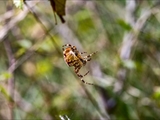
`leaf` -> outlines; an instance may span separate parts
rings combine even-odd
[[[28,39],[24,39],[22,40],[21,40],[17,42],[22,48],[29,49],[32,45],[31,41],[27,40]]]
[[[132,27],[127,23],[123,20],[122,19],[118,19],[117,22],[121,27],[128,31],[132,29]]]
[[[51,5],[54,13],[58,13],[57,14],[59,17],[62,23],[66,22],[65,21],[63,17],[65,14],[65,8],[66,0],[50,0]],[[56,15],[55,17],[55,21],[57,21],[56,19]],[[56,22],[56,23],[57,23],[58,22]]]
[[[157,87],[154,87],[154,92],[153,96],[155,99],[160,100],[160,87],[159,86],[155,86]]]
[[[8,101],[10,98],[8,93],[7,92],[6,88],[3,87],[3,85],[0,85],[0,92],[3,93],[3,94]]]
[[[0,81],[4,81],[7,80],[12,77],[12,74],[8,73],[10,72],[5,72],[1,74],[0,75]]]
[[[23,0],[13,0],[14,5],[18,8],[23,9],[23,3],[24,5]]]
[[[123,63],[124,66],[129,69],[134,69],[136,66],[135,62],[131,60],[124,60]]]

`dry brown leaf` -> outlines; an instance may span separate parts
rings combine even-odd
[[[54,14],[55,14],[56,12],[59,17],[62,23],[66,22],[65,21],[63,17],[65,14],[65,8],[66,0],[50,0],[50,1]],[[56,17],[55,15],[55,20],[57,24],[57,22]]]

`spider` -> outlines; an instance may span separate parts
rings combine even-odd
[[[94,52],[86,56],[80,56],[83,54],[88,52],[79,52],[76,47],[71,45],[72,44],[66,44],[62,46],[62,47],[64,58],[65,61],[68,66],[71,67],[73,66],[74,68],[74,70],[76,74],[81,80],[83,83],[90,85],[94,85],[93,83],[89,83],[84,81],[83,78],[85,76],[89,73],[89,71],[87,72],[83,75],[79,74],[79,69],[80,71],[81,67],[86,65],[87,61],[90,61],[91,60],[91,56],[97,53],[95,52]]]

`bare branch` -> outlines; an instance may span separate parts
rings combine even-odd
[[[3,26],[0,30],[0,42],[4,40],[3,38],[5,37],[9,30],[13,28],[16,24],[25,18],[29,12],[29,10],[24,6],[23,12],[22,10],[17,16],[13,18],[8,22],[7,23],[7,24]],[[38,1],[37,2],[33,2],[32,6],[34,6]]]
[[[122,45],[120,53],[120,57],[122,60],[126,60],[129,59],[133,44],[134,44],[135,36],[133,33],[134,32],[129,31],[131,32],[125,33],[125,35],[124,36]],[[135,24],[134,20],[135,22],[134,12],[136,9],[136,1],[134,0],[126,0],[126,16],[125,20],[127,24],[128,22],[133,28]],[[126,69],[122,68],[119,68],[121,69],[117,72],[117,76],[118,80],[115,84],[114,87],[114,92],[117,93],[121,93],[124,85],[124,83],[126,76],[126,71],[127,73]]]
[[[37,21],[41,26],[45,33],[49,36],[52,41],[54,46],[59,54],[61,53],[60,49],[59,49],[57,44],[54,38],[49,32],[50,30],[47,29],[47,28],[40,19],[37,14],[34,10],[35,9],[31,9],[33,8],[29,6],[31,5],[27,4],[29,3],[25,1],[25,4],[28,9],[32,14]]]
[[[14,16],[14,10],[11,10],[6,12],[2,15],[0,15],[0,22],[5,21],[7,19],[9,19]]]
[[[29,11],[27,9],[23,9],[25,10],[23,11],[15,17],[13,18],[12,19],[12,20],[5,25],[4,25],[2,29],[0,29],[0,43],[11,28],[12,29],[18,22],[19,22],[25,18]]]

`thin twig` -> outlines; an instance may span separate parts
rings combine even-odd
[[[14,10],[11,10],[4,13],[5,14],[0,15],[0,22],[6,21],[6,19],[11,19],[14,15]]]
[[[15,66],[11,66],[13,67],[9,67],[8,71],[11,76],[8,80],[8,92],[10,97],[13,98],[14,98],[14,86],[15,88],[14,74],[13,70]],[[13,64],[15,61],[15,60],[12,50],[10,43],[7,38],[6,38],[4,42],[4,46],[6,50],[7,55],[9,64],[9,66]],[[12,100],[8,101],[10,102],[10,109],[11,119],[15,118],[14,117],[14,110],[13,112],[14,108],[14,102],[13,104]]]
[[[130,58],[130,54],[131,54],[132,47],[136,38],[135,37],[134,32],[133,34],[132,30],[130,31],[125,33],[124,37],[123,38],[122,46],[120,52],[120,57],[122,61],[127,60]],[[134,13],[136,9],[137,5],[136,4],[136,0],[126,0],[126,16],[125,20],[127,24],[128,23],[134,30],[135,22],[135,17]],[[117,73],[117,77],[118,81],[115,83],[114,88],[114,92],[120,94],[122,92],[124,85],[126,77],[127,71],[125,68],[120,68]]]
[[[12,75],[10,76],[12,77],[8,78],[8,85],[7,83],[8,87],[8,92],[9,98],[15,98],[14,97],[14,90],[15,86],[14,73],[12,70],[13,70],[15,66],[12,66],[12,67],[8,67],[8,73]],[[8,59],[8,62],[9,66],[11,66],[15,61],[14,54],[12,50],[12,49],[8,36],[6,36],[4,43],[4,45]],[[9,103],[10,111],[10,118],[11,120],[14,119],[14,101],[13,103],[12,99],[10,99]],[[7,4],[6,9],[8,11],[12,10],[12,6],[9,4]],[[8,23],[9,19],[6,19],[5,23]]]
[[[5,37],[9,30],[13,28],[16,24],[24,19],[27,15],[29,11],[25,6],[24,7],[23,11],[20,12],[17,16],[12,18],[8,23],[7,21],[7,24],[3,26],[0,30],[0,42],[4,40]],[[33,6],[36,5],[37,2],[35,2],[31,5]]]
[[[55,40],[49,31],[39,18],[36,12],[28,5],[26,1],[25,0],[25,4],[34,17],[41,26],[43,29],[46,35],[47,34],[49,36],[52,41],[54,46],[59,54],[61,54],[61,52]]]

